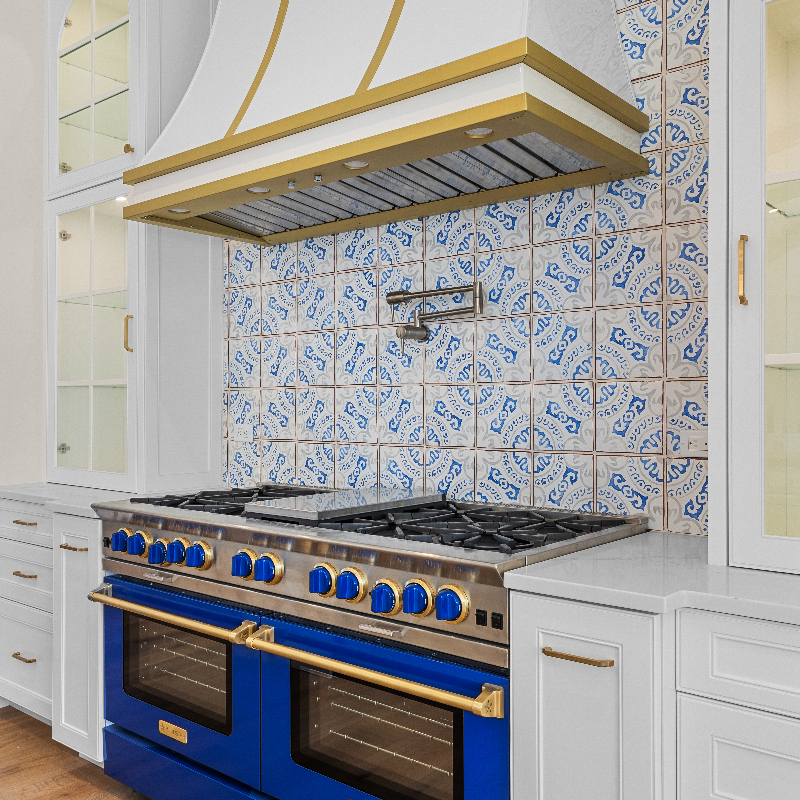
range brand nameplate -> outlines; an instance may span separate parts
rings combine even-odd
[[[188,737],[187,730],[175,725],[169,723],[163,720],[159,720],[158,728],[160,733],[180,742],[187,745]]]

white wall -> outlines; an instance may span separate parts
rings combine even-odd
[[[45,365],[43,201],[45,71],[44,66],[45,18],[43,2],[3,3],[3,23],[0,29],[0,121],[0,484],[45,480]]]

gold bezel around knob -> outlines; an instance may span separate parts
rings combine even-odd
[[[455,625],[460,623],[467,619],[470,613],[470,601],[468,593],[463,589],[460,586],[447,584],[440,587],[437,592],[437,596],[441,592],[448,589],[454,592],[458,597],[462,605],[462,609],[458,618],[454,620],[444,620],[448,624]]]
[[[373,589],[379,585],[388,585],[393,591],[395,599],[395,603],[393,609],[387,612],[377,612],[382,616],[387,617],[397,615],[402,609],[402,588],[397,582],[391,579],[380,579],[377,580]]]
[[[195,567],[196,570],[203,571],[208,569],[212,566],[213,560],[213,548],[205,542],[201,540],[196,540],[191,546],[197,545],[200,546],[204,553],[204,563],[199,567]]]
[[[338,572],[334,566],[326,562],[321,562],[314,565],[313,569],[322,568],[326,570],[331,578],[331,588],[326,594],[318,594],[318,596],[326,598],[335,596],[336,590],[336,585],[338,574]]]
[[[247,548],[239,550],[237,554],[245,554],[250,558],[251,562],[251,570],[249,576],[239,576],[242,580],[249,581],[254,580],[255,568],[255,563],[259,556],[252,550]]]
[[[142,535],[145,545],[143,552],[138,556],[139,558],[146,559],[149,553],[149,549],[153,543],[153,538],[151,534],[143,530],[137,530],[134,535],[137,534]]]
[[[272,562],[275,571],[275,575],[271,581],[262,581],[266,585],[274,585],[280,582],[284,576],[285,569],[282,559],[277,555],[271,552],[257,556],[260,558],[265,558]],[[254,562],[253,575],[255,574],[255,564]]]
[[[346,599],[346,602],[351,603],[357,603],[364,599],[368,591],[368,581],[365,574],[357,568],[353,567],[347,567],[342,569],[340,574],[350,573],[356,578],[359,590],[357,596],[351,599]]]
[[[425,593],[428,602],[425,610],[421,612],[406,612],[417,617],[425,617],[432,613],[435,609],[435,589],[428,583],[421,579],[412,579],[406,582],[405,587],[412,585],[416,585],[421,587]]]
[[[177,562],[166,562],[171,564],[171,566],[179,566],[185,564],[185,553],[187,549],[191,546],[189,540],[183,537],[176,537],[173,542],[177,542],[183,545],[184,550],[184,554],[183,559]]]

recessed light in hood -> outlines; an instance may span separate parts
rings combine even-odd
[[[356,160],[343,163],[345,167],[352,170],[361,169],[369,166],[368,162]]]
[[[176,214],[186,214],[191,213],[190,209],[182,208],[171,208],[170,207],[169,212]]]
[[[270,192],[270,188],[264,187],[255,186],[253,187],[248,187],[247,191],[254,194],[265,194]]]
[[[480,128],[475,128],[465,131],[465,133],[468,137],[478,139],[486,138],[492,134],[493,130],[489,128]]]

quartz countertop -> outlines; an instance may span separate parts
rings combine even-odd
[[[506,588],[549,596],[661,614],[685,607],[766,619],[800,625],[800,576],[749,569],[713,566],[708,565],[706,537],[657,531],[650,532],[506,572],[504,580]]]
[[[122,492],[71,486],[49,483],[28,483],[0,486],[0,498],[43,505],[45,509],[51,513],[62,513],[86,517],[96,518],[97,516],[91,507],[92,503],[107,502],[128,499],[132,494]]]

